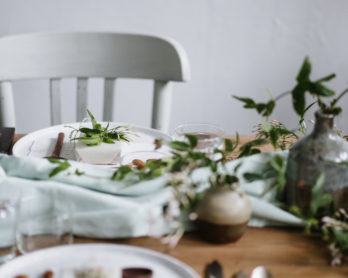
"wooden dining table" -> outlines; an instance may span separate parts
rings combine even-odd
[[[175,248],[170,250],[167,246],[162,244],[159,239],[147,237],[133,238],[102,239],[75,237],[73,243],[78,244],[103,243],[114,244],[123,244],[142,247],[160,252],[173,257],[183,262],[193,268],[197,273],[203,277],[206,265],[216,260],[219,262],[223,269],[224,277],[229,278],[240,271],[244,271],[248,276],[254,268],[258,266],[264,266],[270,271],[274,278],[291,277],[303,277],[310,278],[327,277],[331,278],[340,277],[348,278],[348,265],[340,266],[330,266],[330,253],[322,239],[318,236],[312,235],[305,235],[301,228],[287,227],[264,227],[260,228],[248,227],[244,235],[236,242],[225,244],[216,244],[207,242],[200,238],[198,232],[193,232],[185,233],[183,237]],[[241,136],[241,143],[251,140],[254,136]],[[14,138],[14,143],[23,136],[17,134]],[[269,146],[266,146],[261,150],[266,151],[273,149]]]

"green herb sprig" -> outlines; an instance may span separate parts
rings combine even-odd
[[[126,126],[118,126],[114,128],[109,128],[109,123],[104,127],[99,123],[95,119],[92,113],[88,110],[87,111],[89,116],[92,124],[92,128],[84,127],[77,128],[69,127],[73,129],[69,137],[73,142],[74,140],[79,141],[84,143],[88,146],[96,146],[102,143],[115,144],[115,141],[123,141],[128,142],[130,141],[129,136],[131,134],[135,134]],[[84,136],[77,136],[82,133]]]

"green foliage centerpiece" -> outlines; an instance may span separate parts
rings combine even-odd
[[[333,121],[335,116],[341,113],[342,109],[337,106],[338,101],[347,93],[348,88],[326,104],[322,98],[334,97],[335,92],[323,84],[335,77],[335,73],[314,81],[310,80],[311,64],[308,57],[306,57],[296,78],[297,83],[294,88],[265,103],[258,103],[249,98],[234,97],[244,103],[245,108],[254,109],[265,118],[258,128],[258,137],[254,142],[254,148],[260,143],[270,143],[276,148],[285,150],[290,144],[294,143],[290,149],[287,161],[275,163],[279,168],[274,168],[277,172],[279,200],[285,208],[305,220],[307,232],[312,231],[319,231],[323,233],[325,239],[329,241],[333,257],[333,264],[342,263],[348,254],[348,231],[347,226],[348,192],[348,170],[346,166],[348,162],[348,142],[339,136],[335,130]],[[299,117],[299,127],[294,130],[289,130],[282,124],[276,121],[269,122],[268,118],[272,113],[278,99],[291,94],[294,111]],[[305,132],[304,118],[309,109],[317,103],[320,109],[315,113],[316,119],[314,128],[311,134],[295,142],[298,138],[303,136]],[[316,100],[306,107],[306,96],[307,92]],[[256,152],[249,149],[249,154]]]

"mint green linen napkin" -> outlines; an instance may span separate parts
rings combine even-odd
[[[10,186],[19,188],[25,194],[54,194],[56,200],[70,200],[74,205],[74,231],[76,235],[100,238],[134,237],[165,233],[167,229],[161,215],[163,205],[173,197],[170,188],[166,186],[167,175],[148,181],[140,182],[129,186],[127,181],[115,181],[109,180],[115,169],[85,164],[73,161],[69,161],[72,165],[66,172],[62,172],[49,179],[49,173],[57,166],[44,159],[29,157],[19,157],[0,155],[0,187]],[[219,171],[226,171],[231,173],[238,164],[242,163],[238,169],[237,174],[241,180],[241,188],[249,195],[254,215],[248,225],[253,226],[278,225],[302,225],[302,221],[291,214],[278,208],[270,202],[271,196],[260,196],[266,186],[264,182],[247,183],[243,178],[243,172],[263,172],[267,166],[266,162],[273,158],[274,153],[256,155],[227,163],[225,168]],[[210,173],[209,168],[202,168],[194,171],[192,175],[192,180],[202,182],[201,190],[207,186],[207,179]],[[88,174],[79,176],[71,174],[77,169]],[[277,153],[285,158],[287,153]],[[153,231],[156,225],[157,232]]]

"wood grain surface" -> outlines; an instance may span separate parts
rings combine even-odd
[[[196,233],[187,233],[179,243],[175,249],[169,251],[166,247],[162,245],[158,239],[145,237],[141,238],[120,239],[110,240],[99,240],[75,237],[75,243],[98,243],[125,244],[143,247],[164,253],[174,257],[189,265],[199,274],[203,276],[205,266],[215,260],[219,261],[223,268],[225,278],[230,278],[232,275],[241,270],[248,274],[257,266],[262,265],[268,268],[271,272],[274,278],[291,277],[302,277],[313,278],[322,277],[339,278],[348,277],[348,266],[332,267],[329,265],[330,257],[325,245],[320,238],[311,236],[304,235],[301,230],[290,228],[249,228],[240,240],[234,243],[225,244],[219,245],[206,242],[200,239]]]

